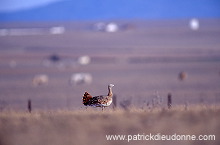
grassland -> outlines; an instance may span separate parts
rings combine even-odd
[[[220,145],[220,122],[220,54],[220,20],[201,20],[201,28],[197,31],[191,31],[188,27],[188,20],[169,21],[130,22],[136,27],[132,30],[112,33],[95,32],[87,29],[94,22],[78,23],[68,23],[63,25],[67,28],[65,33],[58,35],[40,35],[4,36],[0,37],[0,145],[105,145],[141,144],[162,145],[193,145],[197,144],[204,145]],[[106,141],[106,135],[124,135],[151,134],[159,133],[167,135],[177,134],[184,135],[215,135],[215,141],[126,141]],[[127,110],[118,109],[114,110],[110,107],[102,112],[100,108],[82,108],[82,96],[86,90],[93,96],[107,94],[107,86],[110,82],[115,85],[113,91],[117,98],[117,107],[129,106]],[[72,75],[77,73],[90,73],[93,79],[92,84],[70,85],[69,81]],[[10,25],[0,24],[1,28],[15,28],[28,26],[28,28],[56,26],[62,26],[61,23],[55,24],[31,24],[15,23]],[[32,84],[33,77],[42,73],[50,77],[47,85],[36,86]],[[87,54],[91,59],[91,63],[85,66],[78,64],[78,58]],[[172,96],[172,104],[181,106],[174,106],[169,110],[164,108],[167,104],[167,97],[170,92]],[[26,112],[28,100],[32,100],[32,114]],[[54,54],[60,57],[60,62],[52,62],[51,58]],[[185,72],[187,77],[183,80],[178,79],[180,72]]]
[[[197,144],[205,145],[216,144],[216,145],[220,143],[220,139],[218,135],[220,134],[220,106],[200,106],[189,106],[186,111],[183,106],[176,106],[169,110],[160,108],[149,109],[145,110],[141,109],[133,108],[127,111],[119,109],[113,110],[109,108],[103,111],[96,109],[91,109],[91,108],[72,111],[67,110],[49,111],[37,111],[30,113],[19,111],[4,111],[0,113],[0,144],[3,145],[72,145],[87,145],[94,144],[98,145],[109,144],[121,144],[119,145],[128,144],[153,144],[157,145],[161,144],[165,145],[178,144],[190,145]],[[139,141],[130,141],[129,143],[126,141],[106,141],[106,135],[121,135],[151,134],[155,134],[159,133],[167,135],[177,134],[186,135],[215,135],[215,141]]]

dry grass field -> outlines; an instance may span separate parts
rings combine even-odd
[[[89,145],[93,144],[100,145],[106,144],[107,145],[141,144],[164,145],[173,145],[177,144],[182,145],[192,145],[196,144],[207,145],[218,145],[220,142],[219,133],[220,135],[220,106],[198,106],[189,106],[186,111],[183,106],[174,106],[171,110],[158,108],[150,109],[145,110],[145,109],[132,108],[126,111],[121,109],[111,110],[113,109],[107,109],[102,112],[100,108],[95,110],[91,108],[72,111],[67,111],[63,110],[57,111],[36,111],[30,114],[30,113],[18,111],[4,111],[0,113],[0,145],[43,145],[41,144],[49,145]],[[112,141],[107,141],[106,135],[132,135],[143,134],[145,135],[150,134],[155,134],[174,135],[172,134],[187,135],[196,135],[197,137],[200,135],[215,135],[215,140],[205,140],[201,141],[195,140],[194,141],[190,140],[179,141],[137,140],[130,141],[124,140]]]
[[[99,32],[90,29],[96,22],[21,23],[0,23],[0,125],[0,145],[105,145],[141,144],[162,145],[193,145],[197,144],[206,145],[220,145],[220,106],[220,19],[201,20],[199,29],[194,31],[189,28],[189,20],[115,21],[121,26],[125,25],[133,26],[129,29],[113,33]],[[129,141],[107,141],[106,135],[144,135],[155,134],[174,135],[172,134],[189,135],[215,135],[215,141],[200,141],[196,140],[186,141]],[[107,86],[110,82],[114,84],[113,93],[117,96],[116,111],[111,107],[107,108],[102,112],[100,108],[91,108],[85,109],[82,103],[82,96],[86,90],[92,95],[103,95],[107,93]],[[90,80],[85,83],[74,83],[71,79],[75,74],[89,74]],[[24,33],[20,35],[16,32],[22,32],[23,28],[33,29],[37,27],[43,32],[35,35]],[[51,34],[50,29],[57,26],[65,27],[65,33],[59,34]],[[78,59],[85,55],[91,59],[89,64],[81,64]],[[168,94],[172,94],[172,108],[167,110],[167,100]],[[32,104],[32,113],[27,112],[29,99]],[[40,77],[42,79],[34,79]]]

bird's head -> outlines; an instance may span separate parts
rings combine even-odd
[[[109,84],[108,87],[113,87],[115,85],[113,84]]]

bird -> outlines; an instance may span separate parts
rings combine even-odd
[[[87,91],[84,94],[82,100],[83,100],[83,104],[86,106],[99,107],[101,107],[103,111],[103,108],[110,106],[112,102],[113,93],[112,91],[112,87],[114,86],[113,84],[109,84],[108,87],[108,94],[106,95],[101,95],[92,97]]]

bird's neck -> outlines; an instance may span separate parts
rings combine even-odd
[[[111,87],[108,87],[108,96],[112,97],[113,96],[112,89]]]

